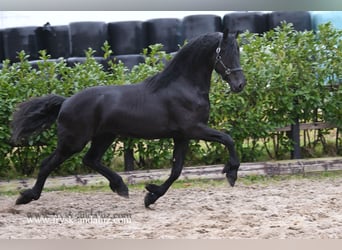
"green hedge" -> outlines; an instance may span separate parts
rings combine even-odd
[[[235,140],[242,161],[252,161],[258,159],[259,155],[266,150],[272,158],[282,158],[292,149],[292,143],[284,133],[275,132],[277,128],[292,124],[297,117],[303,122],[320,120],[332,123],[342,129],[342,88],[336,87],[342,78],[342,31],[335,30],[330,24],[321,25],[316,35],[313,31],[298,32],[293,29],[292,25],[284,23],[279,27],[261,35],[245,33],[240,36],[241,51],[241,61],[248,83],[243,92],[239,94],[230,94],[226,85],[217,74],[213,74],[211,94],[211,108],[210,125],[215,128],[229,132]],[[109,61],[110,69],[106,71],[93,58],[94,51],[90,49],[86,52],[87,61],[69,68],[63,60],[57,63],[49,61],[49,55],[41,51],[41,60],[37,69],[32,68],[28,61],[29,57],[23,51],[18,54],[21,62],[12,64],[6,60],[0,74],[0,178],[30,175],[37,171],[40,161],[52,151],[56,143],[55,127],[30,140],[26,147],[13,147],[9,144],[11,115],[17,103],[32,97],[52,93],[69,96],[87,87],[97,85],[123,84],[136,83],[163,69],[165,60],[169,60],[171,56],[162,51],[162,45],[154,45],[143,51],[147,61],[136,66],[130,71],[121,63]],[[172,154],[171,140],[144,141],[140,140],[128,140],[123,143],[116,141],[104,157],[105,164],[112,166],[115,159],[122,155],[125,148],[133,148],[141,168],[157,168],[169,165]],[[224,148],[219,144],[193,141],[188,156],[187,164],[208,164],[224,162],[228,156]],[[57,174],[65,174],[88,171],[81,164],[81,154],[64,163]],[[103,48],[106,59],[113,53],[106,42]],[[337,90],[331,92],[329,86]]]

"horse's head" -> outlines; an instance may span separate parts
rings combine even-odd
[[[239,47],[237,41],[237,34],[230,34],[226,29],[223,33],[222,37],[219,42],[219,44],[216,50],[214,68],[216,72],[220,74],[225,81],[229,83],[232,92],[241,92],[246,84],[246,79],[244,75],[243,71],[240,65],[240,54]]]

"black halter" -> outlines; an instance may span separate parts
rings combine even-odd
[[[219,45],[217,49],[216,50],[216,58],[214,67],[215,67],[217,63],[220,63],[222,67],[223,67],[225,71],[224,70],[225,75],[229,75],[233,72],[239,71],[243,71],[243,69],[239,67],[240,68],[234,68],[232,69],[226,66],[222,60],[222,58],[220,54],[221,50],[221,48],[222,38],[219,43]]]

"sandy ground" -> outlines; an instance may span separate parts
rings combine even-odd
[[[87,238],[104,238],[111,239],[115,238],[154,239],[168,238],[217,239],[324,239],[332,238],[342,240],[342,177],[337,178],[309,179],[294,179],[266,184],[243,185],[240,181],[233,189],[226,185],[198,187],[189,186],[185,188],[172,189],[154,205],[152,209],[145,209],[143,203],[145,191],[136,189],[131,190],[129,199],[122,198],[113,193],[101,191],[82,193],[57,191],[53,192],[44,192],[40,200],[21,206],[14,206],[16,196],[0,197],[0,238],[29,239],[37,238],[41,239],[72,238],[82,239]]]

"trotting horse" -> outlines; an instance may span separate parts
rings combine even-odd
[[[57,120],[57,129],[58,141],[56,149],[46,158],[42,161],[37,179],[33,187],[22,192],[15,204],[24,204],[39,199],[45,182],[50,173],[71,156],[81,151],[87,143],[91,142],[90,148],[83,158],[83,163],[100,173],[109,180],[110,188],[120,196],[128,197],[128,189],[121,176],[102,164],[101,159],[106,150],[118,136],[148,139],[173,138],[174,143],[173,156],[173,166],[169,178],[161,185],[150,184],[146,186],[147,192],[143,203],[148,207],[165,194],[174,181],[180,176],[189,142],[192,139],[218,142],[226,146],[230,155],[229,160],[223,170],[231,186],[235,184],[240,163],[234,147],[234,143],[230,135],[213,129],[207,126],[210,105],[209,100],[209,95],[211,76],[214,69],[229,84],[232,92],[241,92],[247,82],[240,65],[240,56],[237,35],[226,31],[202,35],[194,39],[184,46],[166,66],[163,71],[137,84],[132,84],[117,86],[96,86],[85,89],[68,98],[52,94],[31,99],[18,105],[17,110],[13,113],[12,132],[12,141],[16,143],[21,142],[33,134],[40,132],[49,127]]]

